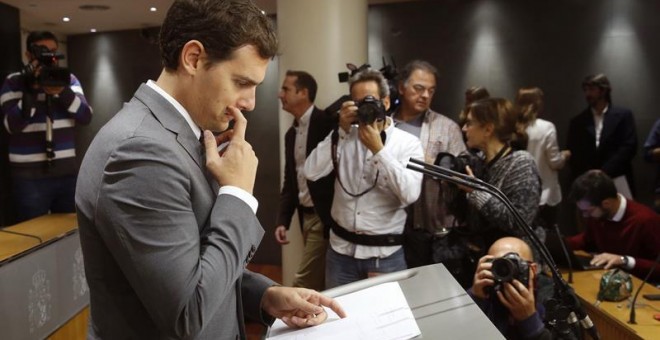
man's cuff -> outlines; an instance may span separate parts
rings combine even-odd
[[[625,266],[624,265],[624,269],[628,270],[632,270],[635,267],[636,263],[635,258],[632,256],[627,256],[623,255],[627,258],[627,262]]]
[[[246,191],[238,187],[232,186],[224,186],[219,189],[218,195],[225,194],[231,195],[236,197],[248,204],[254,213],[256,214],[258,207],[258,202],[256,198],[252,195]]]

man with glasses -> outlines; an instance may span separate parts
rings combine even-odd
[[[430,109],[430,105],[436,90],[437,69],[429,63],[421,60],[413,60],[404,67],[401,73],[398,87],[401,99],[401,105],[393,115],[396,127],[408,132],[420,139],[424,153],[424,158],[427,163],[433,163],[439,153],[448,153],[455,156],[466,149],[460,127],[451,119]],[[453,220],[448,216],[444,200],[442,199],[440,181],[424,175],[421,194],[419,198],[409,209],[409,217],[406,227],[407,239],[404,247],[406,259],[409,267],[416,267],[430,264],[439,261],[434,261],[431,244],[433,237],[446,235]]]
[[[591,264],[608,268],[619,267],[628,271],[641,278],[645,277],[652,267],[660,249],[660,216],[648,207],[629,199],[618,193],[613,181],[605,172],[598,170],[590,170],[576,179],[572,186],[571,197],[575,202],[584,219],[585,231],[566,239],[571,248],[597,253],[592,259]],[[653,277],[654,282],[660,280],[660,272],[656,271]]]
[[[92,117],[92,110],[85,97],[80,83],[76,77],[65,69],[57,67],[57,60],[64,57],[57,52],[58,48],[57,39],[53,33],[46,31],[30,32],[26,40],[26,55],[29,61],[22,72],[10,74],[5,81],[0,92],[0,104],[2,111],[2,124],[9,134],[9,157],[12,188],[12,200],[16,210],[16,223],[49,213],[64,213],[75,212],[74,197],[78,167],[75,150],[75,124],[88,125]]]
[[[406,215],[405,207],[417,200],[421,189],[422,174],[406,169],[409,158],[423,159],[422,147],[418,139],[395,127],[391,118],[385,116],[389,105],[389,88],[386,80],[380,72],[368,68],[354,75],[349,82],[351,100],[343,102],[339,114],[339,128],[328,135],[307,158],[304,171],[308,180],[315,181],[334,171],[336,175],[331,213],[333,220],[331,224],[330,245],[326,255],[326,288],[331,288],[383,273],[407,269],[401,245]]]

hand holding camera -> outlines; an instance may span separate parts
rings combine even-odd
[[[24,71],[27,76],[29,87],[37,89],[41,86],[48,95],[53,95],[61,93],[70,83],[70,73],[69,69],[57,65],[59,60],[64,59],[64,55],[59,52],[49,50],[47,46],[35,44],[31,44],[29,51],[33,58]]]
[[[530,280],[530,272],[532,269],[529,263],[521,258],[518,254],[512,252],[500,257],[496,257],[489,255],[482,257],[479,261],[475,275],[472,290],[474,296],[483,299],[489,298],[493,293],[497,295],[498,299],[509,311],[514,318],[519,321],[523,320],[532,315],[536,310],[533,285],[533,280]]]

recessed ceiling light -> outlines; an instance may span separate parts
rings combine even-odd
[[[261,12],[264,16],[266,13],[264,10],[261,10]]]
[[[155,7],[151,7],[150,10],[152,12],[156,12],[157,10],[157,8]]]
[[[98,31],[94,28],[92,28],[91,27],[90,32],[94,33]]]
[[[69,22],[70,20],[70,18],[68,17],[64,17],[61,19],[65,22]]]

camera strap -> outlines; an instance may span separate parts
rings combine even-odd
[[[362,192],[357,194],[352,193],[347,190],[343,184],[340,177],[338,163],[337,155],[338,137],[338,132],[339,126],[333,130],[331,137],[331,155],[335,176],[341,187],[344,192],[352,197],[360,197],[372,190],[378,183],[379,173],[377,169],[376,178],[372,186],[368,188]],[[381,138],[383,138],[383,134],[381,132]]]

